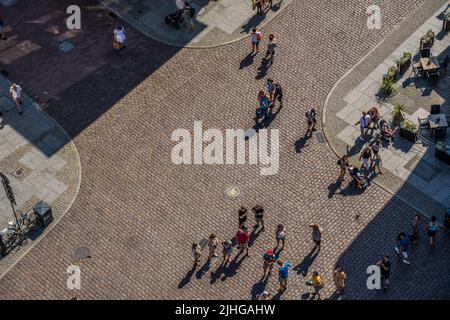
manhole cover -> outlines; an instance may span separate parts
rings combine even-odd
[[[65,41],[58,44],[58,50],[64,53],[66,53],[74,48],[75,46],[74,44],[68,41]]]
[[[75,249],[73,253],[73,258],[77,260],[83,260],[91,257],[90,254],[90,249],[87,247],[82,246]]]
[[[236,198],[240,193],[240,189],[237,187],[235,186],[231,186],[227,188],[225,194],[226,192],[227,197],[232,198]]]

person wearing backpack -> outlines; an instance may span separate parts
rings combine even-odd
[[[262,279],[266,279],[266,273],[268,278],[271,274],[272,269],[274,264],[276,260],[276,257],[272,249],[268,249],[263,255],[263,267],[264,273]],[[267,275],[267,271],[268,269],[268,273]]]
[[[433,247],[435,243],[435,239],[437,234],[439,230],[439,225],[438,225],[436,216],[432,216],[430,221],[427,226],[427,232],[429,240],[429,244],[432,248]]]
[[[260,42],[262,39],[262,35],[260,31],[256,28],[253,28],[250,36],[252,44],[252,54],[256,48],[256,53],[260,52],[259,51],[259,46]]]

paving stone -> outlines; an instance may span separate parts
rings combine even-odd
[[[0,98],[0,108],[3,114],[4,113],[5,113],[12,110],[16,108],[15,103],[10,99],[4,96],[3,96],[1,97]]]

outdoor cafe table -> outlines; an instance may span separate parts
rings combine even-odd
[[[432,57],[430,58],[422,58],[421,57],[420,62],[424,71],[428,73],[429,72],[439,69],[440,67],[438,60],[436,57]]]
[[[448,125],[445,114],[430,114],[428,118],[429,118],[430,129],[434,132],[435,129],[443,128],[447,129]]]

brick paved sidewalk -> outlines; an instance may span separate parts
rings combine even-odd
[[[396,66],[396,61],[405,52],[410,52],[413,57],[413,63],[417,63],[420,37],[431,28],[438,36],[432,49],[432,55],[443,58],[450,51],[450,35],[441,34],[442,25],[441,14],[448,6],[447,2],[425,22],[414,30],[403,28],[392,34],[350,72],[341,79],[338,85],[329,95],[324,120],[328,139],[340,156],[348,153],[353,163],[359,164],[358,157],[364,145],[372,143],[377,130],[367,130],[369,134],[362,143],[360,139],[359,120],[364,112],[376,105],[384,119],[391,121],[390,113],[394,108],[394,104],[403,104],[405,108],[405,115],[418,126],[418,117],[426,118],[432,103],[442,105],[443,112],[450,112],[450,75],[444,74],[437,87],[432,87],[427,80],[412,79],[412,72],[409,68],[397,83],[399,94],[386,100],[380,100],[378,96],[383,76],[391,66]],[[394,143],[385,146],[381,152],[383,175],[376,175],[373,180],[417,209],[428,216],[436,215],[442,223],[446,207],[450,209],[450,167],[434,157],[434,144],[420,139],[415,143],[409,142],[398,136],[398,131]],[[397,43],[400,38],[400,45],[393,48],[392,44]],[[446,137],[450,138],[450,131]]]
[[[78,153],[74,144],[68,136],[58,124],[46,115],[27,95],[23,93],[23,114],[19,115],[15,105],[11,99],[9,91],[11,84],[6,78],[0,75],[0,110],[3,115],[3,122],[0,128],[0,169],[9,179],[14,192],[17,204],[16,209],[20,212],[28,212],[41,200],[45,201],[52,207],[55,223],[69,208],[76,196],[80,183],[81,171]],[[30,238],[26,245],[14,248],[6,257],[0,258],[0,276],[37,240],[41,239],[42,235],[36,238]],[[9,221],[14,221],[13,215],[10,204],[2,187],[0,191],[0,229],[5,228]],[[27,88],[22,88],[25,92]]]
[[[22,11],[20,3],[6,10],[4,21],[39,21],[42,25],[14,24],[12,34],[20,35],[18,43],[28,40],[40,48],[26,53],[25,58],[3,62],[16,81],[29,83],[33,96],[46,102],[45,108],[72,136],[80,152],[83,169],[83,180],[79,195],[67,214],[0,282],[0,299],[67,299],[76,295],[79,299],[254,299],[264,288],[275,294],[277,280],[276,273],[266,282],[260,282],[262,271],[262,252],[275,244],[274,229],[279,222],[287,227],[286,250],[280,255],[291,263],[288,291],[274,298],[289,299],[310,299],[312,290],[305,283],[315,269],[321,273],[326,283],[322,298],[339,299],[431,299],[448,298],[450,251],[448,236],[440,233],[435,251],[426,248],[425,234],[412,252],[410,267],[393,258],[392,290],[384,293],[366,289],[366,268],[387,253],[394,258],[393,243],[399,230],[409,231],[410,217],[416,213],[411,207],[376,185],[371,185],[363,194],[354,191],[348,180],[342,183],[342,192],[337,192],[335,181],[339,173],[334,155],[319,133],[309,139],[305,138],[305,111],[309,106],[322,106],[334,83],[402,21],[402,27],[410,26],[410,34],[442,4],[440,0],[379,0],[385,21],[381,30],[367,30],[365,9],[374,2],[367,0],[334,1],[322,0],[294,1],[264,28],[277,34],[281,46],[273,65],[267,70],[261,62],[262,54],[250,58],[247,39],[224,46],[206,50],[176,49],[151,40],[126,25],[131,40],[129,48],[121,54],[112,52],[110,41],[111,27],[107,12],[91,0],[81,1],[91,9],[85,12],[86,31],[76,33],[66,33],[60,15],[71,1],[40,0],[43,5],[52,6],[52,11],[41,6]],[[285,94],[284,108],[277,116],[270,118],[270,127],[280,129],[280,173],[274,177],[261,177],[257,166],[178,166],[170,161],[172,132],[181,127],[191,131],[195,120],[203,120],[205,128],[248,128],[253,126],[257,93],[269,75],[282,82]],[[237,224],[237,206],[244,204],[250,206],[259,202],[266,210],[266,231],[252,238],[249,257],[237,261],[230,268],[218,269],[220,263],[216,259],[208,268],[204,254],[201,262],[202,268],[193,272],[190,248],[193,241],[200,241],[214,231],[222,241],[235,235]],[[349,278],[347,295],[336,297],[331,274],[336,264],[343,265]],[[67,54],[55,55],[51,39],[57,35],[46,30],[58,30],[77,46]],[[308,223],[320,223],[325,230],[322,249],[319,255],[310,254],[313,245]],[[81,290],[72,291],[67,288],[67,266],[79,265],[82,273]],[[80,245],[91,248],[91,258],[80,261],[72,254]],[[417,6],[434,8],[427,17],[407,18]],[[238,186],[241,192],[236,200],[225,197],[224,192],[228,186]],[[41,63],[49,56],[57,68]],[[44,92],[50,89],[52,98],[48,98]],[[48,21],[48,12],[57,17]],[[402,42],[394,41],[394,48]]]
[[[261,27],[286,8],[292,0],[273,0],[273,6],[265,10],[263,14],[258,14],[252,8],[252,0],[196,0],[190,1],[197,12],[193,19],[194,31],[190,31],[185,24],[181,29],[176,29],[172,26],[165,23],[164,19],[168,14],[176,11],[175,0],[160,1],[156,0],[101,0],[101,2],[141,32],[154,39],[170,45],[182,47],[212,47],[236,41],[248,35],[253,27]]]

